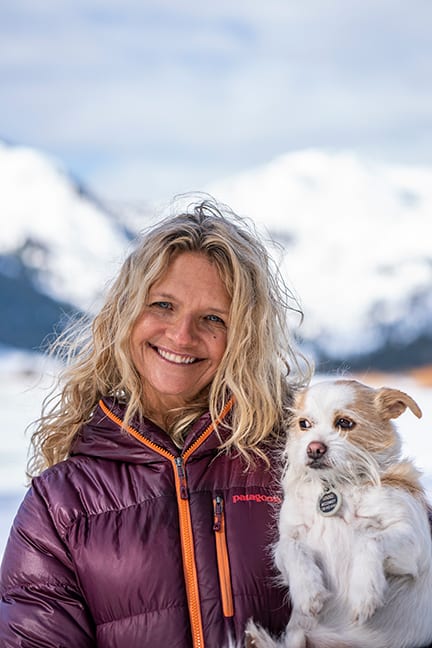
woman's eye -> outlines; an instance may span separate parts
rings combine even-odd
[[[299,427],[303,429],[307,429],[311,427],[311,424],[309,420],[305,419],[300,419],[299,422]]]
[[[351,420],[347,418],[342,417],[338,419],[337,419],[335,423],[337,428],[338,427],[344,429],[352,429],[355,425],[354,421]]]
[[[152,302],[151,307],[161,308],[159,309],[167,310],[171,308],[171,303],[169,302],[162,301]]]
[[[225,324],[221,317],[211,314],[207,316],[206,315],[206,319],[211,322],[224,325]]]

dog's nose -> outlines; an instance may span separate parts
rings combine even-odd
[[[312,459],[318,459],[324,455],[327,451],[327,446],[323,443],[319,441],[311,441],[307,447],[307,456]]]

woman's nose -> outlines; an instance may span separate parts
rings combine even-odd
[[[169,337],[179,345],[186,346],[195,340],[196,334],[195,324],[192,317],[185,315],[176,318],[171,324],[169,331]]]

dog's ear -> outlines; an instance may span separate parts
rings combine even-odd
[[[420,419],[422,416],[422,412],[417,403],[406,393],[396,389],[386,388],[385,387],[378,390],[375,398],[376,404],[382,416],[387,420],[398,418],[403,413],[404,413],[407,407]]]

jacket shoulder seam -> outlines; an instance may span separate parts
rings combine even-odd
[[[21,591],[36,591],[41,590],[45,588],[52,588],[74,590],[79,594],[79,590],[69,581],[59,581],[54,579],[52,580],[46,580],[36,583],[32,583],[28,582],[8,587],[3,587],[1,591],[1,598],[3,599],[5,596],[12,595]]]
[[[64,532],[66,537],[70,530],[79,520],[84,518],[87,519],[95,518],[101,515],[112,513],[116,513],[124,511],[140,505],[146,502],[153,502],[161,498],[173,498],[173,495],[169,494],[163,495],[152,496],[129,504],[124,506],[114,507],[104,509],[104,510],[92,512],[82,511],[78,512],[68,523],[64,525]]]
[[[122,616],[114,619],[100,623],[96,623],[98,627],[107,626],[124,620],[125,619],[130,619],[142,616],[146,616],[150,614],[159,614],[164,611],[168,610],[177,609],[186,609],[186,607],[183,603],[182,605],[170,605],[156,609],[148,610],[135,614]]]

